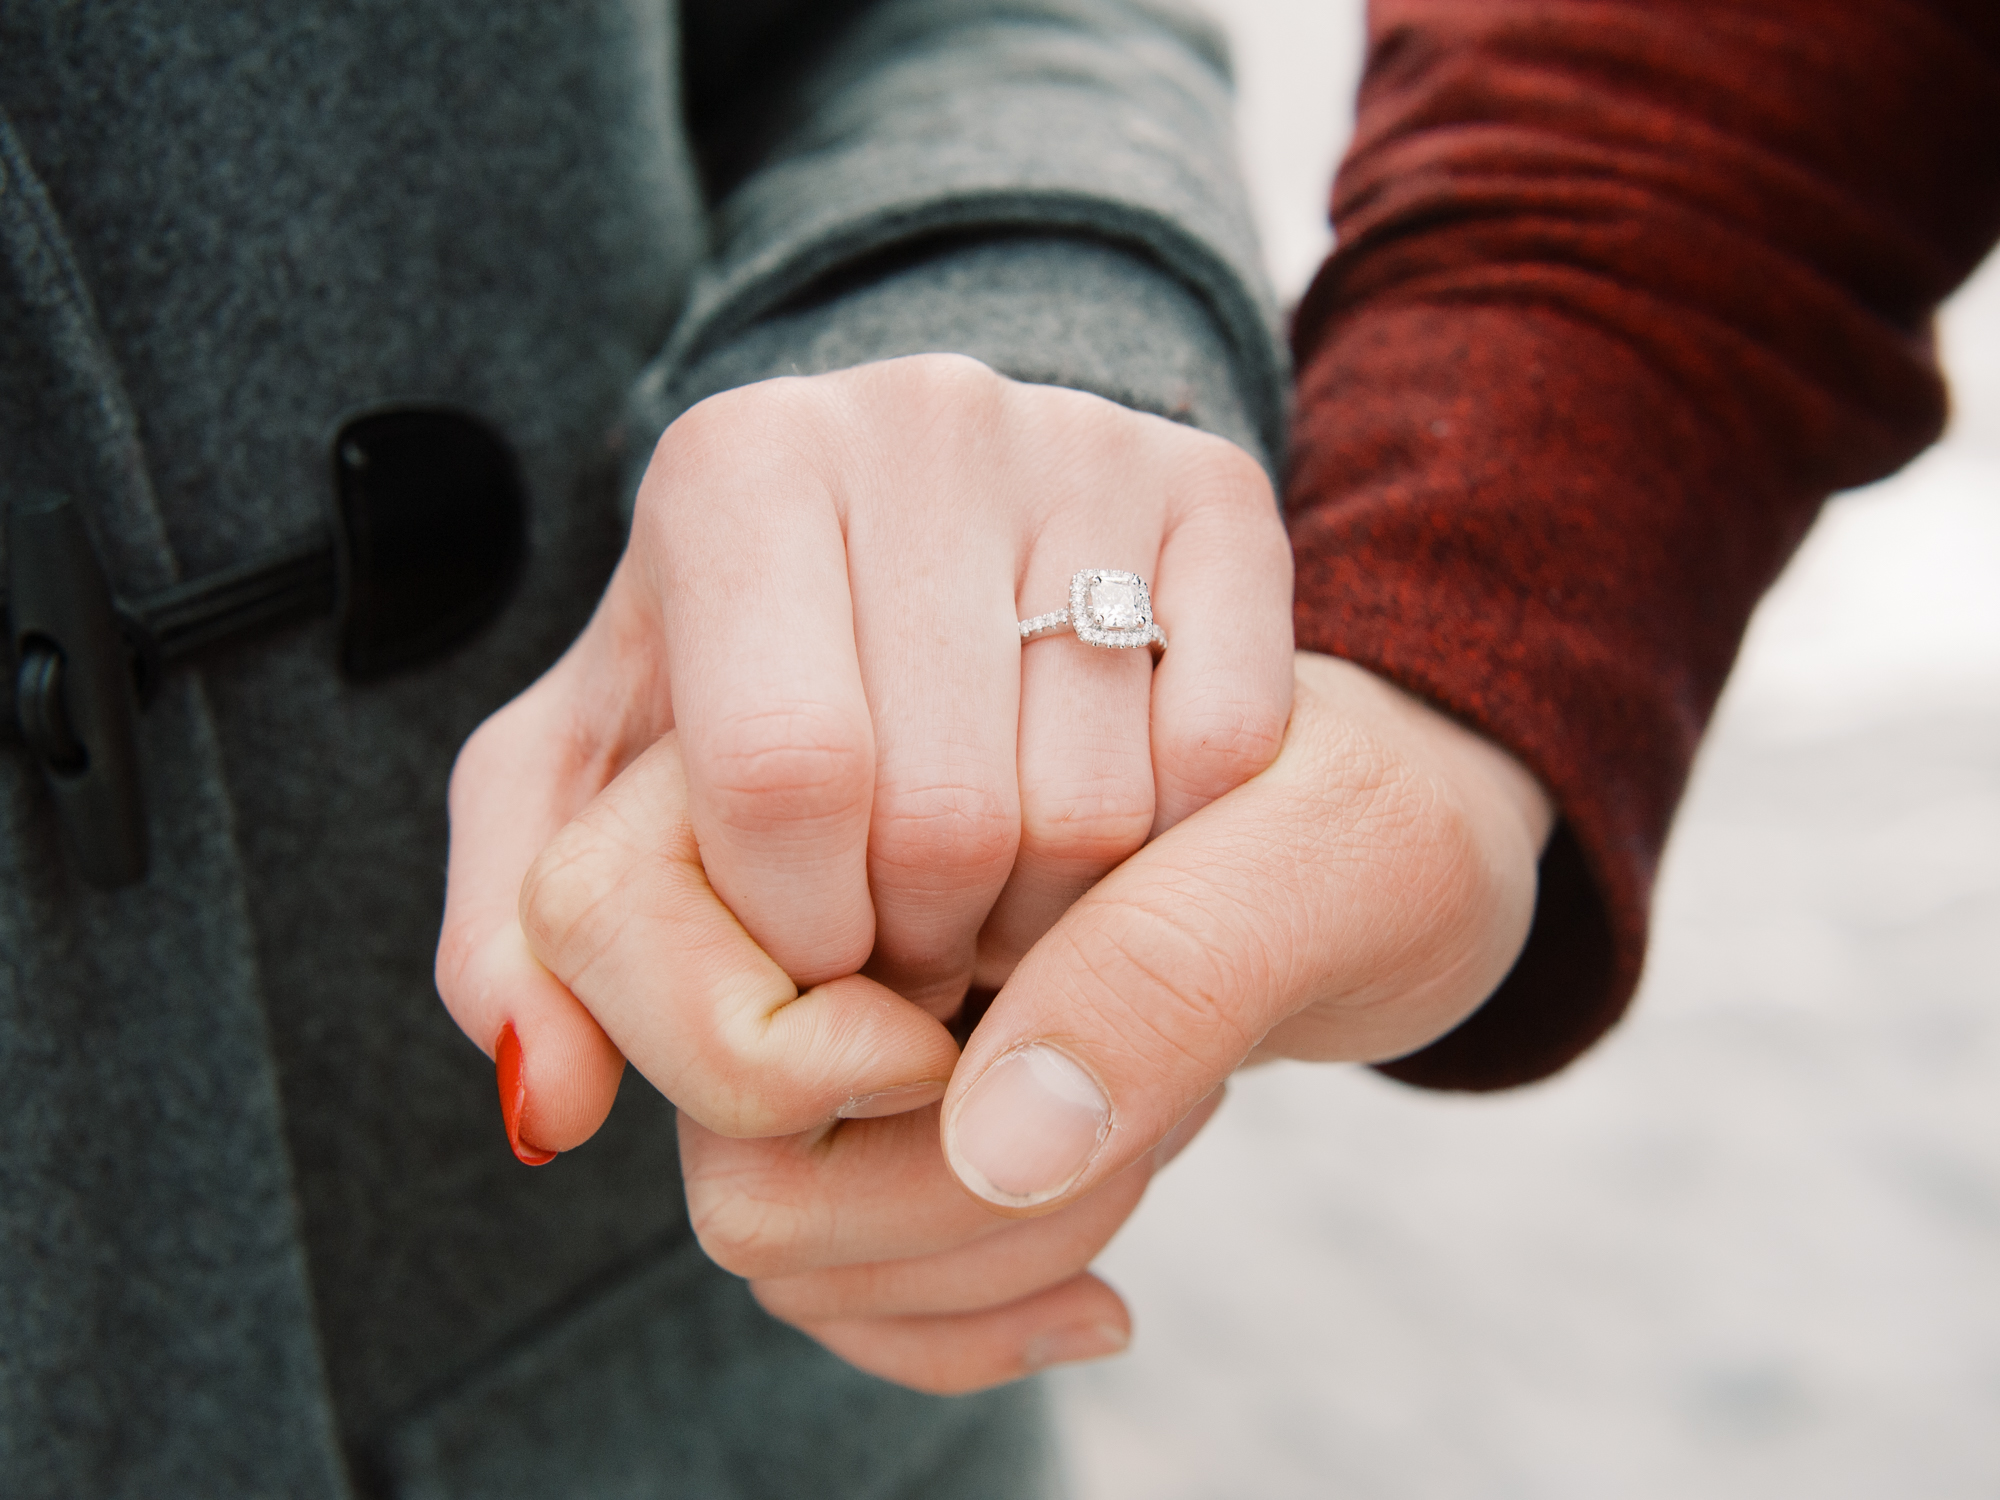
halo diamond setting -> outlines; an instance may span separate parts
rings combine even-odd
[[[1149,585],[1136,573],[1109,569],[1083,569],[1071,576],[1068,608],[1019,621],[1020,636],[1023,642],[1069,630],[1089,645],[1115,649],[1151,647],[1157,652],[1164,648],[1167,639],[1153,618]]]
[[[1139,647],[1151,644],[1154,623],[1147,582],[1134,573],[1102,569],[1085,569],[1074,574],[1071,581],[1069,616],[1076,636],[1090,644],[1115,648]]]

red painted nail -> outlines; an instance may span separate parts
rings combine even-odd
[[[510,1146],[520,1161],[531,1166],[539,1166],[554,1160],[556,1153],[542,1150],[522,1140],[519,1127],[527,1105],[527,1089],[522,1067],[522,1049],[510,1021],[502,1027],[495,1049],[497,1081],[503,1117]]]

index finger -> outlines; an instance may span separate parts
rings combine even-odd
[[[521,889],[521,923],[536,957],[587,1009],[622,1054],[683,1111],[710,1130],[729,1136],[789,1135],[832,1120],[918,1107],[940,1096],[958,1052],[946,1028],[916,1006],[863,976],[850,975],[801,991],[772,957],[761,949],[710,885],[695,838],[677,734],[669,733],[644,752],[542,850]]]

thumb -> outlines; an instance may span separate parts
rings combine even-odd
[[[1540,831],[1523,814],[1505,754],[1354,666],[1302,655],[1292,722],[1273,766],[1146,846],[1078,902],[1023,959],[968,1042],[941,1116],[946,1158],[964,1186],[997,1209],[1042,1213],[1078,1198],[1153,1148],[1251,1053],[1374,1061],[1413,1051],[1463,1020],[1504,977],[1529,928]]]

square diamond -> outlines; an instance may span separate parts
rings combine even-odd
[[[1149,603],[1144,585],[1136,581],[1113,577],[1100,577],[1092,582],[1088,591],[1088,606],[1092,623],[1099,629],[1124,631],[1138,629],[1149,623]]]
[[[1137,648],[1159,643],[1153,620],[1148,583],[1136,573],[1109,569],[1085,569],[1074,574],[1071,578],[1069,620],[1078,639],[1088,644],[1112,648]]]

